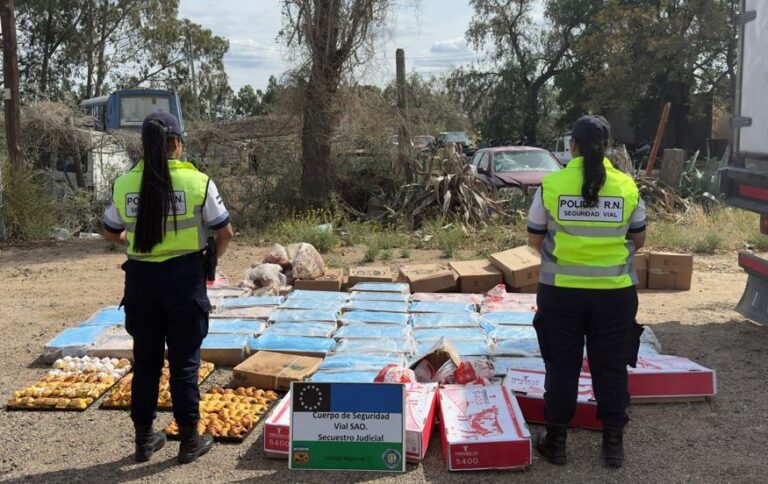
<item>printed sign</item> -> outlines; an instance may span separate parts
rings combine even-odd
[[[353,470],[405,472],[405,388],[403,384],[334,383],[293,382],[291,410],[289,468],[294,469],[327,470]]]
[[[129,217],[138,217],[139,193],[128,193],[126,196],[126,215]],[[184,191],[175,191],[173,197],[172,203],[175,208],[176,215],[186,215],[186,195]],[[173,211],[169,209],[167,216],[173,215]]]
[[[619,223],[623,222],[624,206],[624,199],[621,197],[599,197],[597,205],[587,205],[582,196],[560,196],[558,200],[558,219],[566,221],[593,222],[606,222]]]

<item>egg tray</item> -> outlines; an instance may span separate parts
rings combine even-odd
[[[51,407],[33,407],[14,405],[8,404],[5,408],[9,411],[41,411],[70,412],[84,412],[90,408],[119,382],[119,379],[111,386],[105,388],[103,392],[100,393],[98,397],[95,397],[91,403],[84,408],[79,408],[67,407],[63,408]]]
[[[119,410],[124,411],[130,409],[130,404],[125,405],[121,404],[116,405],[108,403],[110,400],[109,395],[98,408],[105,410]],[[215,371],[215,367],[213,368],[207,368],[199,374],[198,385],[202,385]],[[158,411],[172,411],[172,404],[162,404],[158,403],[157,408]],[[115,383],[115,386],[119,384],[129,374],[127,374]],[[201,367],[201,371],[205,368]]]
[[[278,398],[268,404],[264,412],[260,415],[258,415],[252,427],[240,437],[220,436],[213,436],[214,442],[238,444],[243,443],[248,437],[271,412],[273,409],[282,399],[285,395],[287,393],[273,390],[278,396]],[[180,440],[180,434],[169,434],[164,432],[168,440],[176,441]],[[228,385],[220,387],[226,389],[233,389],[237,387]]]

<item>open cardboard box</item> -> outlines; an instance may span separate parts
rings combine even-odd
[[[530,423],[546,424],[544,413],[544,387],[545,371],[539,370],[511,368],[505,377],[503,384],[512,391],[516,398],[526,421]],[[576,412],[569,425],[575,427],[602,430],[602,423],[597,417],[597,403],[594,396],[591,376],[587,373],[580,374],[577,398]]]

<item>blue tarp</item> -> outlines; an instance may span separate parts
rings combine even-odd
[[[43,353],[45,361],[52,362],[59,357],[68,356],[86,356],[86,351],[96,344],[112,330],[120,327],[116,325],[87,325],[75,327],[65,329],[52,339],[44,346]]]
[[[366,323],[385,324],[407,325],[410,320],[410,315],[402,313],[374,312],[366,311],[350,311],[342,314],[341,319],[342,324]]]
[[[381,338],[390,338],[403,339],[409,337],[410,327],[406,325],[389,325],[377,324],[358,323],[343,326],[336,331],[334,335],[335,339],[346,338],[366,339]]]
[[[264,334],[271,334],[285,336],[295,336],[318,337],[326,338],[331,336],[337,327],[336,323],[330,322],[283,322],[281,323],[275,323],[268,327]]]
[[[283,303],[284,299],[282,296],[248,296],[250,297],[232,298],[225,298],[221,300],[219,307],[224,309],[241,308],[262,306],[277,306]]]
[[[414,328],[428,328],[451,327],[479,327],[480,317],[478,313],[450,314],[432,313],[420,313],[411,315],[411,322]]]
[[[330,338],[292,336],[285,336],[273,334],[263,334],[259,338],[249,340],[249,345],[252,351],[258,351],[262,350],[271,351],[303,352],[310,353],[326,353],[332,349],[335,344],[335,340]]]
[[[416,301],[411,303],[410,310],[411,313],[471,313],[476,312],[476,306],[472,304],[457,302],[427,301]]]

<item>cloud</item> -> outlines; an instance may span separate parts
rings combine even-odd
[[[455,54],[472,52],[467,45],[466,40],[462,37],[445,40],[440,40],[433,43],[430,47],[430,52],[436,54]]]

